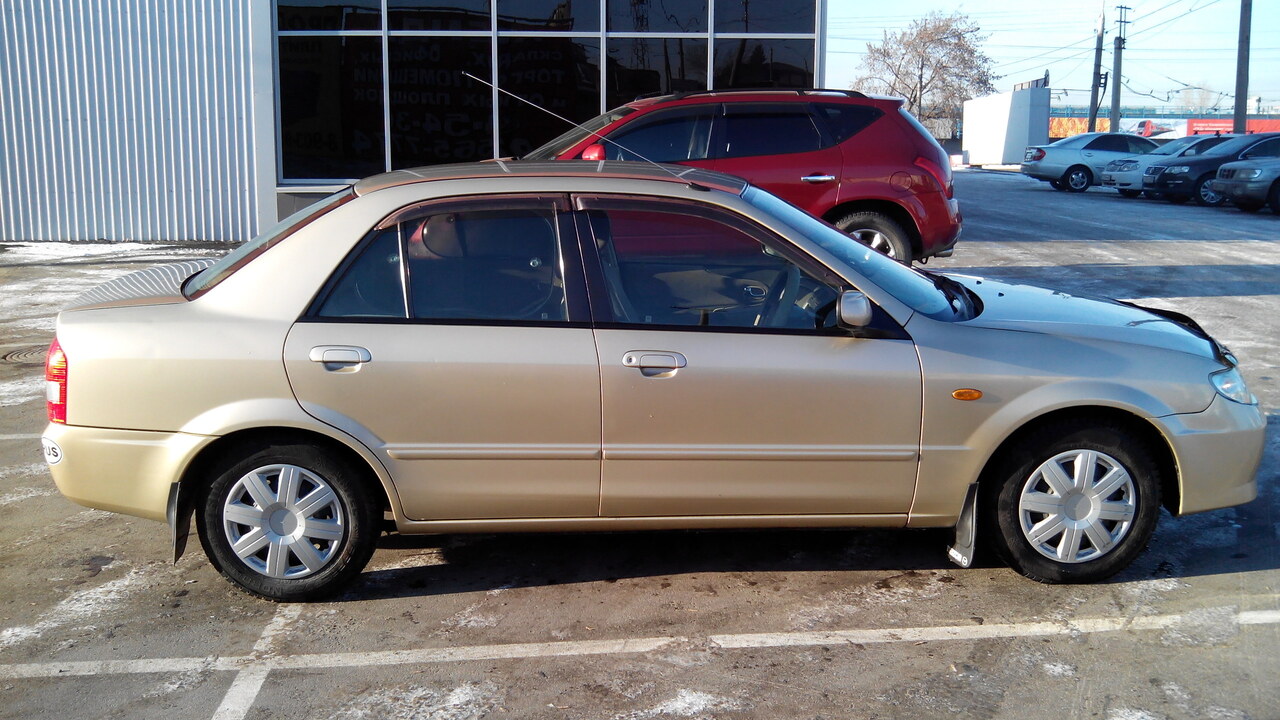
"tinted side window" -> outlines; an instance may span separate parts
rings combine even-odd
[[[1129,152],[1128,148],[1128,144],[1125,138],[1119,135],[1108,134],[1100,136],[1086,145],[1085,149],[1090,150],[1123,152]]]
[[[737,105],[731,104],[726,106],[724,140],[724,156],[728,158],[805,152],[817,150],[823,147],[823,139],[807,109],[802,105]]]
[[[318,316],[326,318],[405,318],[405,307],[402,280],[400,226],[394,226],[379,231],[347,268],[319,309]]]
[[[514,320],[519,321],[562,321],[568,318],[554,211],[527,209],[489,209],[454,212],[439,212],[401,222],[404,241],[411,315],[418,319]]]
[[[615,319],[624,324],[753,328],[815,329],[834,326],[835,290],[814,278],[742,230],[679,207],[667,207],[657,204],[644,208],[589,210],[590,223],[598,248]]]
[[[607,158],[611,160],[639,160],[643,157],[656,162],[707,159],[714,106],[703,107],[683,108],[655,113],[649,117],[639,118],[623,127],[604,142]]]
[[[841,143],[866,128],[883,114],[878,108],[846,104],[820,104],[815,106],[819,115],[825,119],[829,131],[835,143]]]
[[[1199,156],[1215,146],[1229,139],[1225,137],[1216,137],[1200,141],[1183,152],[1181,156],[1188,157]]]
[[[1275,157],[1280,156],[1280,138],[1274,138],[1262,142],[1245,151],[1244,155],[1255,157]]]

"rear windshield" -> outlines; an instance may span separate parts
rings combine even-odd
[[[520,159],[527,160],[554,160],[560,154],[577,143],[619,119],[634,112],[634,108],[623,106],[586,121],[525,155]]]
[[[274,245],[329,211],[356,197],[354,188],[348,187],[305,208],[282,220],[270,229],[224,256],[212,265],[188,279],[183,286],[183,294],[189,299],[194,299],[210,289]]]

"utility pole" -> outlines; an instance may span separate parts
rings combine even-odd
[[[1093,80],[1091,89],[1090,110],[1088,125],[1088,132],[1095,132],[1099,105],[1099,96],[1101,84],[1101,63],[1102,59],[1105,17],[1105,5],[1099,14],[1096,32],[1096,41],[1093,71]]]
[[[1116,6],[1119,13],[1117,36],[1114,40],[1114,56],[1111,87],[1110,132],[1115,133],[1120,132],[1120,109],[1122,78],[1121,68],[1122,64],[1122,52],[1125,46],[1125,26],[1130,22],[1126,19],[1127,13],[1131,8],[1124,6]]]
[[[1251,38],[1251,10],[1252,0],[1241,0],[1235,95],[1233,133],[1245,133],[1247,129],[1247,116],[1249,61]]]

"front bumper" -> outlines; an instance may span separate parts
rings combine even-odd
[[[1166,172],[1156,176],[1143,176],[1143,189],[1170,195],[1191,195],[1194,189],[1194,178],[1187,174],[1171,174]]]
[[[1245,504],[1255,499],[1257,492],[1256,474],[1260,465],[1265,443],[1266,419],[1258,406],[1240,404],[1216,395],[1209,407],[1204,412],[1166,416],[1157,419],[1171,444],[1178,468],[1180,490],[1179,515]]]
[[[70,500],[88,507],[161,521],[165,520],[172,485],[178,482],[198,451],[217,438],[192,434],[94,428],[50,423],[42,434],[47,449],[52,442],[59,452],[46,454],[54,481],[60,492]]]
[[[1103,172],[1100,176],[1101,184],[1106,187],[1128,190],[1143,190],[1141,172],[1130,171],[1128,172]]]
[[[1229,200],[1263,204],[1267,202],[1272,180],[1250,181],[1224,180],[1215,179],[1212,186],[1215,191]]]

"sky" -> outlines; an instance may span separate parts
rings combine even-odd
[[[894,33],[907,28],[912,21],[935,11],[947,14],[957,11],[967,14],[989,36],[980,47],[992,59],[997,91],[1009,91],[1015,83],[1039,79],[1049,70],[1054,105],[1088,106],[1098,14],[1105,6],[1107,34],[1104,39],[1103,72],[1111,71],[1118,4],[1130,6],[1122,64],[1124,79],[1121,98],[1124,107],[1181,105],[1180,89],[1187,86],[1208,88],[1210,101],[1221,97],[1221,107],[1229,112],[1233,106],[1241,0],[993,0],[895,0],[889,4],[862,0],[828,0],[827,88],[847,88],[858,77],[867,42],[878,44],[886,31]],[[1263,105],[1280,112],[1280,0],[1253,0],[1249,97],[1261,96]],[[1102,101],[1104,109],[1110,105],[1110,95]]]

